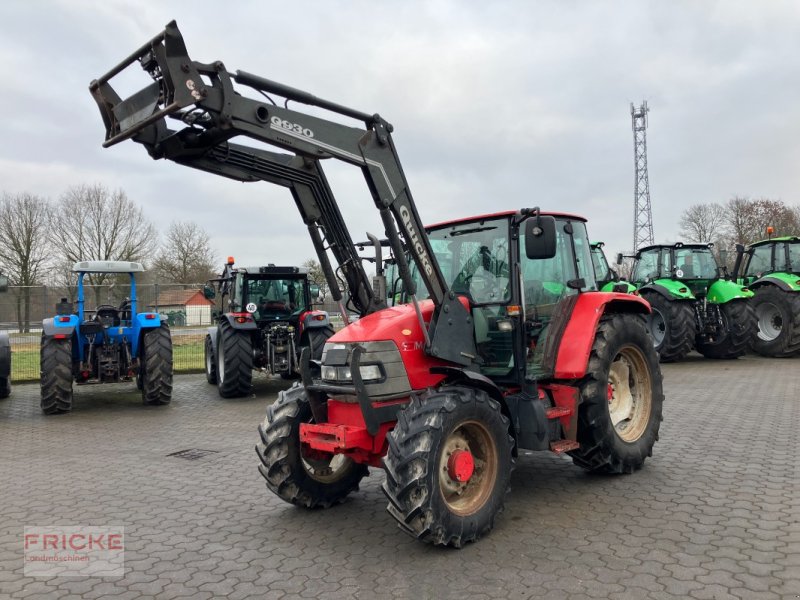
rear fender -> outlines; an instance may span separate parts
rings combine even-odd
[[[614,292],[625,293],[633,293],[637,290],[636,286],[626,281],[611,281],[606,284],[602,287],[600,291],[608,293]]]
[[[254,331],[258,330],[258,326],[251,313],[244,312],[246,313],[225,313],[219,318],[227,320],[233,329],[247,331]]]
[[[310,311],[303,313],[300,321],[301,325],[301,330],[329,327],[330,325],[329,314],[325,311]]]
[[[53,318],[47,318],[43,320],[42,327],[44,337],[53,337],[57,336],[67,338],[72,336],[79,324],[79,318],[75,315],[66,315]]]
[[[717,304],[723,304],[736,299],[745,299],[753,297],[753,292],[748,288],[729,280],[718,280],[710,285],[707,294],[707,298],[710,303]]]
[[[768,285],[774,285],[783,291],[794,292],[800,292],[800,275],[796,275],[788,273],[773,273],[763,277],[750,284],[749,289],[756,289]]]
[[[638,314],[645,315],[650,313],[650,306],[646,301],[638,296],[630,294],[592,292],[579,295],[559,344],[554,373],[554,378],[562,380],[577,379],[585,375],[588,362],[598,324],[603,314]]]
[[[217,351],[217,345],[218,331],[217,327],[208,327],[207,330],[207,340],[209,338],[212,349],[213,356],[216,357]]]

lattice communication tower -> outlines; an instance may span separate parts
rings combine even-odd
[[[642,247],[654,244],[654,239],[647,159],[647,152],[646,135],[648,106],[645,100],[640,107],[635,107],[631,102],[630,106],[634,141],[635,175],[634,198],[634,216],[633,249],[634,253]]]

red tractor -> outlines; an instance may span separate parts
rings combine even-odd
[[[384,469],[388,510],[403,530],[426,542],[459,547],[489,532],[502,508],[515,458],[521,449],[568,453],[577,465],[594,472],[632,473],[651,455],[662,418],[662,379],[657,356],[643,321],[649,305],[635,295],[597,292],[584,218],[527,208],[458,220],[423,228],[392,139],[392,126],[378,115],[359,112],[249,73],[227,71],[223,64],[191,61],[175,22],[90,86],[106,125],[106,147],[128,138],[145,145],[151,155],[242,181],[265,181],[288,187],[308,229],[334,299],[342,301],[338,275],[347,283],[351,306],[362,317],[330,338],[325,345],[317,379],[307,350],[300,355],[302,382],[279,395],[259,429],[261,440],[256,449],[268,488],[285,501],[307,508],[328,507],[344,500],[373,466]],[[360,167],[381,217],[406,302],[386,308],[386,284],[381,274],[369,281],[323,172],[320,161],[332,158]],[[118,97],[109,80],[137,61],[153,78],[149,85],[125,100]],[[287,108],[293,100],[361,122],[362,127],[347,125]],[[234,82],[263,93],[267,100],[234,92]],[[168,116],[185,123],[177,132],[167,126]],[[289,152],[277,153],[253,145],[254,140]],[[231,142],[237,136],[248,137],[248,145]],[[339,265],[335,275],[328,253]]]

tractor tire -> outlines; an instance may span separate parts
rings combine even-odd
[[[300,424],[313,421],[311,408],[304,388],[296,382],[291,388],[280,392],[277,401],[269,407],[266,418],[258,428],[261,441],[255,448],[260,460],[259,471],[266,481],[267,488],[286,502],[305,508],[328,508],[343,501],[352,492],[358,490],[360,481],[368,474],[368,466],[357,463],[345,455],[304,454],[300,439]]]
[[[304,347],[309,347],[310,351],[310,360],[321,361],[324,346],[327,341],[335,332],[332,326],[326,327],[307,330],[307,334],[304,337],[300,350]],[[311,375],[313,379],[317,379],[321,377],[320,368],[313,361],[310,365]]]
[[[758,330],[755,312],[748,300],[732,300],[720,306],[723,324],[726,330],[725,336],[713,343],[702,341],[698,338],[696,345],[697,351],[707,358],[718,359],[734,359],[744,355],[749,349]]]
[[[2,377],[0,380],[0,399],[8,398],[11,392],[11,386],[10,377]]]
[[[427,543],[460,547],[485,535],[493,528],[497,515],[502,512],[514,464],[512,453],[514,442],[509,433],[509,420],[502,414],[500,405],[483,390],[463,387],[450,387],[427,393],[422,397],[413,396],[411,402],[400,412],[397,424],[388,436],[388,451],[383,461],[386,474],[383,490],[389,501],[387,510],[397,521],[402,530]]]
[[[577,436],[580,447],[570,453],[575,464],[589,471],[603,473],[631,473],[641,467],[658,439],[664,397],[658,357],[644,322],[635,316],[618,314],[602,319],[598,327],[588,363],[587,374],[579,383],[580,395]]]
[[[784,291],[771,284],[755,289],[755,295],[749,301],[756,315],[757,333],[753,340],[752,349],[762,356],[783,358],[800,355],[800,292],[792,292]]]
[[[674,362],[682,359],[690,352],[694,344],[697,330],[692,303],[687,301],[678,301],[670,300],[656,292],[644,292],[640,295],[650,303],[653,312],[647,317],[647,326],[651,339],[662,362]]]
[[[212,385],[217,383],[216,359],[214,355],[212,341],[210,335],[206,335],[204,346],[204,365],[207,382]]]
[[[173,371],[173,361],[172,342],[169,327],[163,322],[159,328],[145,331],[142,337],[142,343],[141,378],[142,386],[141,390],[142,400],[145,405],[165,405],[171,402]]]
[[[40,354],[41,368],[40,384],[41,390],[41,408],[44,414],[49,415],[66,413],[72,410],[73,388],[72,357],[72,339],[42,338]]]
[[[238,331],[225,319],[221,319],[218,328],[216,374],[219,395],[224,398],[246,397],[251,391],[253,360],[252,341],[249,332]]]

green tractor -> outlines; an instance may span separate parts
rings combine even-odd
[[[749,300],[753,295],[752,291],[729,278],[724,267],[720,268],[712,252],[712,244],[690,244],[676,243],[672,245],[655,245],[642,248],[637,252],[632,277],[640,295],[650,303],[652,312],[648,319],[648,327],[662,362],[679,361],[694,348],[707,358],[732,359],[744,355],[752,343],[756,333],[756,316]]]
[[[750,303],[754,310],[757,321],[757,332],[752,345],[754,351],[762,355],[772,357],[786,357],[800,355],[800,236],[787,236],[760,241],[752,244],[746,249],[738,244],[734,276],[739,283],[753,290],[754,296]]]
[[[636,290],[636,286],[626,281],[621,280],[616,270],[610,267],[603,250],[604,242],[591,242],[591,257],[598,289],[603,292],[612,292],[631,293]],[[618,261],[621,262],[621,254]]]

